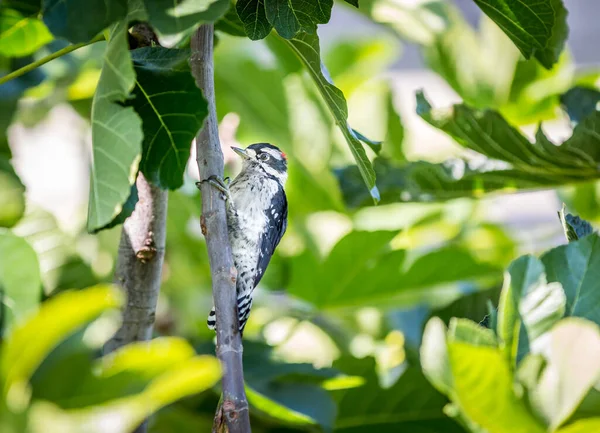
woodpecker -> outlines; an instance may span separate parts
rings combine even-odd
[[[229,185],[222,180],[215,177],[207,179],[211,184],[222,192],[225,199],[229,237],[235,266],[237,270],[237,300],[239,329],[242,334],[251,309],[253,292],[263,276],[273,254],[287,228],[288,205],[284,188],[287,177],[287,156],[277,147],[267,143],[255,143],[244,149],[231,147],[242,159],[242,170]],[[210,329],[216,329],[216,317],[214,306],[208,315],[207,324]]]

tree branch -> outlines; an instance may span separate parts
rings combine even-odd
[[[220,193],[207,182],[201,182],[202,203],[201,227],[206,240],[211,270],[213,298],[216,312],[217,343],[216,352],[224,368],[222,383],[223,395],[222,411],[229,433],[250,433],[249,411],[244,386],[241,339],[237,317],[236,274],[228,235],[225,205]],[[224,162],[219,140],[215,101],[213,57],[213,47],[214,29],[212,24],[201,25],[192,37],[190,63],[195,80],[208,102],[209,112],[206,122],[196,138],[197,161],[201,181],[213,176],[223,177]]]
[[[140,171],[136,181],[139,200],[132,215],[123,224],[114,279],[115,283],[124,288],[127,294],[127,304],[123,312],[123,324],[117,332],[104,346],[104,353],[109,353],[124,345],[134,341],[145,341],[151,339],[155,317],[155,310],[159,294],[166,239],[166,221],[168,192],[150,184]]]
[[[136,180],[138,200],[133,213],[124,223],[122,229],[114,280],[127,294],[127,303],[123,312],[122,326],[103,348],[105,355],[133,341],[149,341],[152,337],[157,303],[160,290],[166,240],[166,224],[168,192],[150,183],[140,171]],[[151,28],[145,22],[134,25],[130,35],[130,48],[154,45],[157,40]],[[147,429],[147,421],[136,428],[135,433],[145,433]]]

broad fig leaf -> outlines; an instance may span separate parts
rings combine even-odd
[[[448,349],[450,362],[454,384],[455,398],[467,417],[490,433],[503,433],[509,431],[515,433],[542,433],[546,430],[528,411],[524,403],[514,394],[512,380],[508,361],[499,349],[487,346],[476,346],[460,342],[449,342]]]
[[[246,35],[252,40],[259,40],[265,38],[270,33],[272,26],[268,20],[266,14],[264,0],[239,0],[236,4],[237,13],[240,19],[243,24]]]
[[[156,30],[163,34],[174,34],[179,33],[205,22],[214,22],[223,16],[230,6],[229,0],[152,0],[146,0],[144,1],[150,22]]]
[[[264,0],[267,19],[273,27],[277,30],[278,34],[284,38],[289,39],[293,38],[299,31],[310,33],[315,33],[317,28],[317,24],[324,24],[330,21],[333,0]]]
[[[148,180],[162,188],[176,189],[183,184],[183,176],[190,153],[191,144],[196,134],[201,127],[208,111],[207,104],[200,89],[196,85],[188,67],[189,52],[185,50],[168,49],[161,47],[146,47],[137,49],[131,52],[136,76],[133,98],[126,103],[133,107],[141,118],[144,135],[140,168]]]
[[[434,433],[462,433],[466,431],[452,419],[445,415],[443,408],[447,403],[446,398],[437,392],[427,381],[420,368],[409,366],[391,387],[385,388],[380,385],[375,368],[375,362],[373,358],[358,359],[346,356],[334,362],[334,367],[349,375],[364,377],[365,384],[356,388],[332,392],[338,404],[338,415],[335,427],[335,432],[346,433],[353,433],[379,431]]]
[[[562,286],[566,295],[566,315],[584,318],[600,325],[600,311],[597,307],[600,303],[600,278],[598,278],[598,269],[600,269],[600,236],[595,233],[573,242],[553,249],[541,256],[549,282],[559,282]]]
[[[578,318],[570,318],[562,321],[550,331],[549,348],[544,354],[546,365],[539,375],[537,384],[528,393],[531,405],[548,423],[550,430],[554,431],[568,420],[600,377],[600,365],[597,361],[600,357],[600,330],[597,325]]]
[[[125,18],[128,12],[128,0],[91,0],[84,2],[76,0],[42,0],[42,13],[45,24],[55,36],[64,38],[73,43],[87,42],[110,25]]]
[[[533,3],[515,0],[475,0],[475,2],[487,16],[491,18],[506,34],[515,44],[527,59],[533,56],[544,66],[549,69],[557,62],[568,35],[567,12],[561,0],[542,0]]]
[[[141,156],[143,134],[141,120],[132,107],[125,107],[121,104],[129,98],[135,84],[135,74],[128,47],[127,32],[129,20],[142,20],[145,16],[142,4],[131,1],[129,14],[125,19],[114,26],[110,33],[110,39],[106,49],[102,70],[92,105],[92,163],[90,179],[90,193],[87,229],[91,232],[96,232],[107,226],[121,213],[124,204],[131,194],[131,188],[135,181]]]
[[[355,132],[348,124],[348,112],[346,100],[342,92],[333,84],[328,72],[321,60],[319,41],[317,34],[300,33],[294,38],[286,41],[291,49],[303,63],[312,78],[350,148],[357,164],[361,176],[373,201],[377,203],[381,198],[375,182],[375,172],[359,139]]]

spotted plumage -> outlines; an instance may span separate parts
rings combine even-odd
[[[243,159],[242,171],[231,183],[229,188],[222,184],[214,185],[223,190],[227,201],[227,213],[229,237],[237,273],[238,317],[241,333],[244,328],[252,307],[252,293],[264,274],[271,258],[287,227],[288,208],[284,187],[287,177],[287,163],[285,154],[275,146],[265,143],[256,143],[244,149],[233,148]],[[208,317],[207,324],[210,329],[215,329],[216,323],[214,306]]]

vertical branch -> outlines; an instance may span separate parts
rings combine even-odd
[[[151,339],[155,320],[155,314],[160,288],[166,241],[166,223],[168,192],[151,184],[140,171],[136,180],[138,200],[133,213],[123,224],[114,279],[115,283],[124,289],[127,295],[127,303],[123,312],[122,326],[103,348],[105,355],[133,341],[147,341]],[[144,23],[135,24],[129,35],[130,48],[156,45],[158,41],[150,26]],[[135,433],[144,433],[148,430],[146,421],[136,428]]]
[[[201,228],[206,240],[211,270],[213,298],[216,312],[217,343],[216,353],[223,366],[224,372],[222,382],[223,396],[222,413],[230,433],[250,433],[249,411],[244,386],[242,355],[242,346],[237,316],[236,278],[237,274],[234,264],[228,235],[225,205],[220,193],[207,182],[201,182],[202,204]],[[196,137],[197,162],[201,181],[213,176],[222,177],[224,164],[218,133],[215,100],[213,56],[213,47],[214,29],[212,23],[201,26],[192,36],[190,65],[197,85],[201,88],[208,103],[209,113],[204,126]]]
[[[150,184],[140,171],[136,183],[139,200],[132,215],[123,224],[114,279],[116,284],[122,287],[127,293],[127,304],[123,312],[123,324],[117,332],[104,346],[104,353],[108,353],[132,341],[145,341],[151,339],[154,323],[156,306],[159,294],[166,238],[167,191],[161,189]]]

